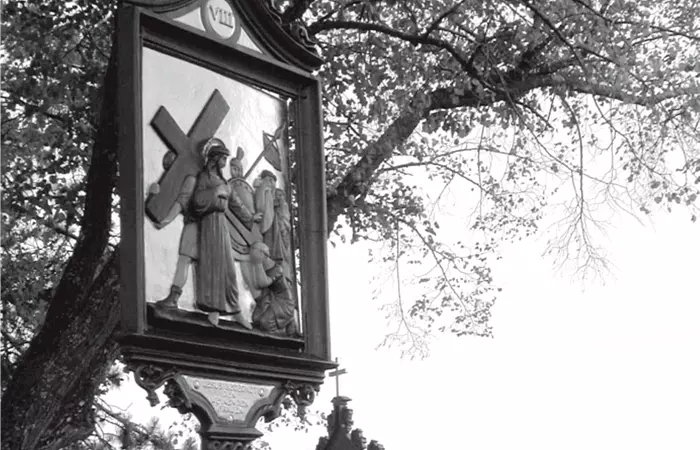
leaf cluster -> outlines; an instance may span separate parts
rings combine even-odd
[[[79,234],[85,195],[85,176],[99,118],[95,109],[100,102],[102,81],[110,45],[110,22],[113,12],[110,3],[12,1],[4,4],[2,19],[4,33],[2,63],[2,199],[3,317],[3,384],[10,378],[14,365],[42,320],[53,290]]]
[[[489,327],[480,326],[489,310],[498,289],[489,271],[501,244],[545,231],[551,236],[546,250],[558,267],[566,269],[582,280],[605,275],[609,261],[598,243],[609,217],[616,214],[644,215],[678,205],[686,206],[693,221],[697,216],[700,101],[700,29],[697,5],[673,2],[519,1],[360,1],[313,2],[305,16],[327,62],[320,73],[325,82],[326,140],[331,225],[337,239],[366,239],[388,243],[378,261],[388,267],[396,300],[386,310],[400,325],[387,342],[400,341],[413,350],[426,348],[415,343],[435,330],[465,334],[490,335]],[[464,212],[463,239],[435,232],[437,222],[449,222],[446,205]],[[424,274],[410,266],[433,267]],[[406,276],[397,276],[403,264]]]

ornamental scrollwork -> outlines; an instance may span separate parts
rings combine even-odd
[[[306,383],[297,383],[289,381],[283,386],[289,396],[290,395],[297,405],[298,409],[298,413],[301,418],[304,419],[307,407],[311,405],[315,399],[315,397],[321,387],[318,385]]]
[[[295,20],[290,23],[285,23],[280,12],[276,8],[273,0],[268,0],[263,3],[277,24],[290,36],[306,50],[314,54],[318,54],[317,46],[318,42],[311,37],[309,35],[304,24],[299,19]]]
[[[208,440],[206,444],[206,450],[252,450],[252,442],[248,441],[231,440],[217,439],[212,440]]]
[[[147,392],[147,398],[151,406],[155,406],[159,403],[159,399],[155,391],[163,385],[168,380],[178,373],[173,367],[164,367],[151,364],[140,364],[138,365],[128,365],[125,370],[133,370],[136,383]]]
[[[169,398],[169,405],[177,409],[182,415],[193,411],[192,406],[192,402],[188,399],[179,383],[174,379],[169,379],[165,385],[164,394]]]

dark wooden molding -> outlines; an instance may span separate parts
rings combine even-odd
[[[119,336],[122,356],[135,367],[151,364],[158,367],[174,367],[178,372],[205,375],[231,376],[235,378],[249,377],[269,381],[288,381],[315,384],[322,384],[325,371],[335,368],[337,364],[327,360],[305,356],[297,352],[285,351],[267,346],[243,348],[231,341],[225,342],[207,343],[191,338],[187,340],[180,337],[153,335],[139,335],[132,334]]]
[[[318,53],[315,41],[309,35],[303,23],[299,20],[285,21],[282,14],[274,6],[271,0],[231,0],[231,5],[240,13],[240,17],[259,43],[263,45],[265,51],[284,62],[311,72],[319,68],[324,62]],[[123,2],[159,14],[166,14],[181,10],[191,9],[201,4],[202,0],[131,0]]]
[[[144,210],[143,199],[144,195],[143,186],[140,180],[143,169],[140,149],[142,141],[141,88],[140,27],[138,9],[131,6],[124,6],[119,9],[116,34],[117,61],[116,108],[116,118],[118,138],[120,214],[121,238],[120,246],[121,308],[121,329],[140,334],[145,330],[146,317],[144,292],[141,288],[144,276],[143,248],[143,216],[140,212]]]

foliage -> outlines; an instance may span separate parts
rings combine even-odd
[[[146,424],[142,425],[134,422],[128,413],[115,410],[113,406],[107,405],[99,399],[96,403],[98,410],[96,428],[96,433],[85,440],[74,444],[70,450],[115,450],[119,449],[136,450],[196,450],[200,448],[198,438],[193,434],[192,419],[187,416],[164,429],[157,417],[152,417]]]
[[[557,2],[534,0],[320,0],[286,2],[285,21],[303,20],[327,62],[319,72],[324,84],[330,240],[379,241],[383,247],[371,255],[372,261],[389,269],[395,292],[387,311],[397,330],[387,339],[408,354],[426,354],[429,336],[436,332],[490,336],[490,310],[499,289],[490,269],[502,243],[548,231],[547,251],[558,265],[585,279],[604,274],[609,260],[596,240],[609,215],[622,212],[640,216],[683,207],[696,221],[700,165],[700,51],[700,6],[686,1],[569,0]],[[4,3],[2,65],[2,212],[3,314],[2,381],[3,449],[61,448],[83,441],[95,431],[95,402],[117,352],[112,337],[118,318],[118,236],[114,229],[119,197],[114,192],[117,169],[111,105],[114,79],[108,76],[115,2],[14,0]]]
[[[394,336],[407,352],[427,352],[425,341],[433,330],[489,336],[490,307],[498,291],[489,269],[502,243],[548,230],[550,241],[546,251],[558,266],[585,280],[605,275],[609,261],[596,240],[610,215],[622,212],[638,216],[679,205],[688,207],[692,221],[696,220],[700,154],[698,116],[700,110],[698,53],[700,38],[697,5],[689,3],[568,0],[564,2],[516,1],[424,1],[314,2],[305,16],[328,62],[320,73],[326,82],[325,101],[329,179],[333,187],[328,215],[337,235],[355,240],[369,239],[387,243],[372,259],[394,266],[396,302],[388,308],[398,324]],[[448,225],[460,235],[452,237],[437,232],[443,219]],[[458,229],[443,211],[463,211]],[[409,287],[414,296],[402,298],[400,286]],[[420,186],[433,186],[434,193],[419,190]],[[338,212],[347,215],[348,221],[337,220]]]
[[[85,172],[94,138],[97,116],[94,110],[100,95],[100,88],[109,51],[109,12],[88,3],[43,2],[39,3],[8,2],[4,7],[2,24],[4,31],[2,65],[3,78],[2,101],[2,237],[3,279],[2,289],[3,321],[3,390],[14,365],[43,319],[48,303],[77,237],[85,199]]]

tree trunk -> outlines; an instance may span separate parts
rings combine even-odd
[[[88,293],[90,301],[84,303],[81,308],[72,310],[66,327],[60,330],[49,326],[42,327],[15,373],[2,399],[2,450],[58,449],[67,444],[87,437],[94,429],[92,402],[108,369],[117,356],[117,345],[111,337],[120,319],[118,252],[114,252],[93,284],[95,288]]]
[[[57,286],[44,322],[16,369],[3,395],[1,409],[2,425],[2,450],[57,449],[88,436],[94,429],[93,399],[118,351],[112,336],[120,318],[118,249],[108,254],[108,242],[111,225],[112,199],[117,177],[117,148],[114,107],[116,82],[115,65],[116,52],[113,48],[104,83],[99,125],[92,153],[86,184],[86,199],[80,237]]]

